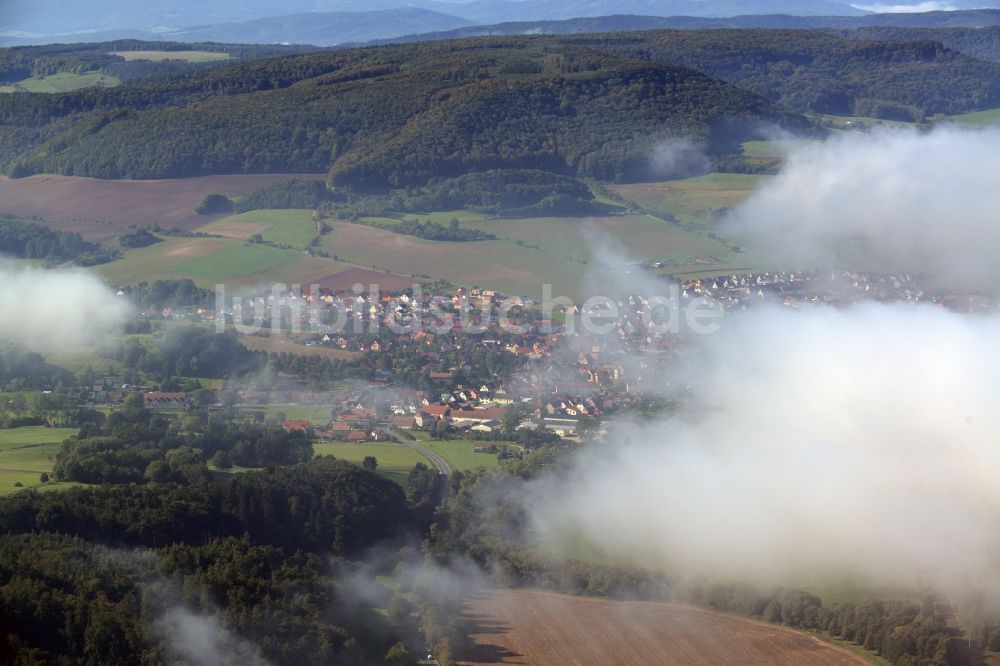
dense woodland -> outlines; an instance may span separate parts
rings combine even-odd
[[[216,173],[265,172],[330,172],[332,185],[366,191],[426,185],[432,178],[449,178],[492,169],[530,169],[609,180],[636,180],[650,177],[648,152],[659,139],[678,134],[704,138],[714,156],[738,153],[737,142],[754,135],[762,122],[804,130],[805,120],[789,112],[859,113],[920,120],[935,114],[976,110],[1000,104],[1000,66],[951,51],[936,42],[863,41],[817,31],[716,30],[525,38],[508,37],[333,51],[229,65],[116,87],[55,95],[7,95],[0,98],[0,163],[10,175],[23,175],[40,171],[114,178],[147,178]]]
[[[469,173],[453,178],[433,178],[424,186],[399,189],[387,194],[339,192],[320,205],[321,210],[340,219],[356,220],[362,217],[390,216],[401,211],[434,211],[464,209],[509,218],[554,215],[576,216],[599,213],[603,210],[601,205],[595,202],[593,193],[589,187],[578,179],[538,170],[522,169],[500,169]]]
[[[948,48],[979,59],[995,63],[1000,62],[1000,25],[979,28],[937,28],[867,27],[842,33],[848,38],[866,40],[927,41],[936,41]]]
[[[403,488],[370,472],[332,459],[319,459],[309,464],[194,484],[117,485],[40,494],[28,491],[0,500],[0,658],[4,663],[164,663],[176,660],[213,659],[210,654],[182,651],[195,635],[185,632],[184,619],[200,632],[213,632],[200,646],[218,641],[219,662],[236,658],[249,663],[357,664],[379,663],[398,640],[398,631],[351,587],[359,568],[340,558],[355,556],[367,546],[420,529],[418,514],[410,509]]]
[[[880,117],[892,119],[920,121],[935,114],[953,114],[1000,105],[1000,79],[996,65],[949,50],[937,41],[883,42],[843,38],[829,32],[790,30],[720,30],[716,31],[668,31],[645,33],[621,38],[602,48],[622,55],[687,66],[759,94],[791,110]],[[592,37],[583,35],[573,39],[586,44]]]

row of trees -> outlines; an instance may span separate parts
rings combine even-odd
[[[8,217],[0,217],[0,254],[18,258],[43,260],[52,263],[74,262],[82,266],[89,266],[107,262],[116,258],[117,252],[83,240],[79,233],[56,231],[38,222]]]
[[[597,213],[600,209],[589,187],[577,179],[548,172],[528,169],[495,169],[483,172],[474,172],[453,178],[433,178],[424,186],[399,189],[386,194],[362,194],[340,192],[321,206],[325,213],[344,219],[356,220],[362,217],[392,216],[400,212],[410,212],[466,209],[510,218],[543,215],[583,215]]]
[[[932,602],[880,601],[851,602],[825,607],[817,596],[802,591],[782,588],[763,590],[748,584],[718,584],[697,583],[680,589],[679,594],[684,600],[727,612],[732,612],[796,628],[825,632],[836,638],[856,643],[895,664],[940,664],[961,663],[962,654],[952,642],[943,617],[935,611]]]

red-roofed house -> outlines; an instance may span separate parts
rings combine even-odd
[[[446,405],[428,405],[421,408],[415,418],[415,422],[418,427],[426,427],[438,421],[447,421],[451,412],[451,408]]]
[[[299,432],[306,433],[311,425],[309,420],[285,420],[282,425],[283,429],[287,432]]]

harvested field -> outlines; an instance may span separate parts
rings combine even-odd
[[[866,663],[861,657],[802,632],[679,604],[652,602],[623,602],[597,598],[575,597],[533,590],[488,590],[467,601],[464,618],[474,646],[462,664],[614,664],[618,666],[644,666],[649,664],[708,665],[726,664],[857,665]]]
[[[369,285],[376,284],[382,292],[388,292],[401,291],[427,281],[406,276],[367,269],[355,267],[321,278],[315,282],[319,287],[336,291],[346,291],[352,289],[355,284],[365,285],[366,290]]]
[[[268,184],[291,177],[323,179],[322,175],[252,174],[248,175],[227,175],[165,180],[110,180],[52,175],[38,175],[20,179],[0,178],[0,213],[28,217],[34,216],[63,223],[57,228],[81,233],[86,240],[101,241],[121,234],[129,224],[147,226],[158,224],[166,228],[178,227],[185,230],[198,228],[226,215],[204,216],[195,213],[195,209],[206,194],[220,193],[232,196],[243,195]]]
[[[208,62],[226,60],[230,59],[230,54],[222,52],[200,51],[195,50],[187,51],[165,51],[145,50],[143,51],[115,51],[111,54],[123,57],[126,61],[141,60],[159,61],[170,60],[183,60],[189,62]]]

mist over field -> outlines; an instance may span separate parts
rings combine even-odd
[[[731,318],[718,334],[700,339],[690,381],[693,392],[685,415],[630,426],[610,443],[584,454],[562,484],[539,488],[529,501],[539,528],[549,534],[577,533],[605,553],[635,561],[660,561],[671,571],[740,580],[793,581],[819,576],[865,576],[877,581],[911,584],[919,572],[986,574],[1000,545],[1000,493],[994,480],[1000,470],[1000,449],[995,445],[1000,419],[994,407],[1000,393],[1000,317],[970,318],[929,307],[864,305],[846,310],[754,310]]]
[[[861,258],[881,272],[899,270],[928,274],[946,282],[991,289],[1000,275],[1000,227],[995,212],[1000,209],[1000,188],[995,187],[1000,168],[1000,129],[975,130],[944,127],[925,133],[910,129],[877,129],[868,134],[849,132],[819,143],[803,144],[793,150],[780,173],[729,214],[724,231],[779,260],[802,266],[831,265],[842,259]]]
[[[121,330],[129,315],[130,307],[126,300],[118,298],[95,274],[79,269],[45,270],[5,266],[0,262],[0,281],[4,286],[0,299],[0,338],[23,344],[37,351],[46,352],[99,344]]]
[[[525,503],[541,533],[556,541],[578,539],[615,560],[651,564],[681,575],[789,584],[850,579],[909,586],[928,574],[952,581],[984,579],[993,570],[1000,547],[1000,493],[994,480],[1000,471],[1000,416],[993,407],[1000,396],[1000,315],[968,316],[930,305],[869,303],[841,309],[758,307],[728,316],[715,335],[694,336],[684,370],[663,379],[689,389],[678,415],[614,426],[611,441],[586,450],[559,484],[538,484]],[[853,243],[881,266],[903,266],[949,285],[972,283],[989,290],[998,279],[1000,191],[993,185],[1000,170],[1000,132],[943,128],[928,133],[884,129],[869,135],[851,133],[794,150],[782,172],[731,213],[727,229],[753,245],[808,264],[833,264],[846,243]],[[613,264],[627,261],[601,238],[588,240]],[[649,290],[648,281],[636,281],[635,288]]]

